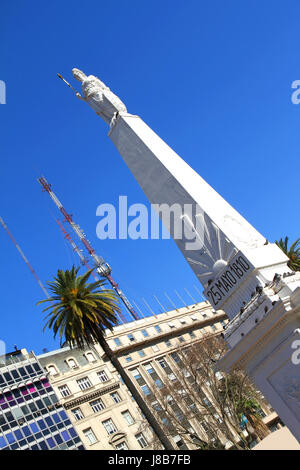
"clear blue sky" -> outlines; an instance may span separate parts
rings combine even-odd
[[[148,202],[107,135],[107,126],[56,77],[57,71],[78,88],[70,73],[73,67],[81,68],[88,74],[97,75],[126,102],[128,111],[140,115],[153,129],[270,241],[288,235],[292,240],[298,237],[300,107],[291,103],[291,83],[300,78],[299,1],[246,0],[242,1],[163,0],[65,1],[53,0],[49,2],[17,0],[13,2],[2,2],[0,24],[0,78],[7,84],[7,105],[0,105],[1,199],[0,213],[44,283],[51,278],[58,268],[69,268],[77,259],[64,240],[54,220],[58,213],[50,198],[42,192],[36,179],[42,172],[51,183],[67,209],[82,226],[97,250],[113,266],[113,274],[127,295],[141,306],[143,296],[158,313],[152,295],[156,294],[167,307],[171,307],[163,296],[165,291],[175,300],[174,288],[189,302],[185,287],[199,300],[194,285],[200,285],[172,240],[98,240],[96,236],[96,207],[103,202],[116,204],[120,195],[128,195],[129,203]],[[0,226],[1,259],[0,270],[2,292],[0,338],[12,349],[14,344],[39,352],[59,346],[50,333],[42,333],[43,315],[36,302],[44,297],[42,292],[5,232]]]

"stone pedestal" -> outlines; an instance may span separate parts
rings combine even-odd
[[[258,309],[253,309],[251,313],[246,309],[241,316],[228,323],[225,332],[225,337],[230,349],[219,365],[224,371],[229,371],[233,368],[241,368],[246,370],[258,388],[296,438],[300,443],[300,311],[300,273],[289,277],[290,283],[279,281],[283,285],[277,285],[278,293],[271,296],[273,305],[260,319],[258,315]]]

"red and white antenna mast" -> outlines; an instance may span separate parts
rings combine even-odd
[[[65,229],[63,225],[58,218],[56,221],[60,228],[63,233],[75,252],[77,253],[82,263],[89,271],[91,268],[88,263],[82,252],[78,247],[69,234]],[[126,323],[125,317],[123,315],[121,311],[119,314],[120,318],[123,323]],[[93,271],[92,273],[93,276],[96,281],[100,280],[99,279],[99,278]]]
[[[59,226],[65,237],[68,241],[72,247],[75,253],[76,252],[77,253],[80,259],[82,265],[84,265],[89,271],[91,268],[88,263],[82,252],[82,250],[80,250],[72,239],[68,232],[65,229],[63,225],[58,218],[56,221]],[[98,281],[99,279],[97,275],[93,272],[92,273],[92,274],[95,280]]]
[[[134,320],[138,320],[139,318],[137,314],[131,305],[129,301],[121,290],[110,274],[111,274],[111,268],[108,263],[107,264],[103,258],[98,256],[82,230],[79,225],[74,222],[71,215],[66,211],[62,204],[52,190],[50,185],[44,177],[39,177],[38,181],[41,185],[45,191],[47,191],[51,198],[72,228],[83,244],[94,261],[96,266],[97,271],[101,276],[106,277],[130,313]]]
[[[0,216],[0,222],[1,224],[8,234],[13,243],[14,243],[22,258],[37,281],[40,287],[48,299],[50,297],[46,289],[39,278],[35,271],[31,265],[23,252],[13,236],[9,230],[3,219]]]

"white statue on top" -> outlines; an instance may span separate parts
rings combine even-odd
[[[83,100],[89,104],[100,117],[102,117],[107,124],[112,124],[112,120],[119,112],[123,112],[127,113],[127,110],[123,102],[98,78],[92,75],[88,76],[83,72],[77,68],[73,68],[72,71],[74,78],[82,83],[82,90],[83,96],[78,93],[75,94],[79,99]]]

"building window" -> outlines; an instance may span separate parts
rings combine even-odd
[[[52,376],[57,375],[58,373],[58,372],[55,366],[51,365],[47,367],[48,371],[51,377]]]
[[[131,372],[135,380],[137,380],[141,378],[141,375],[138,369],[132,369]]]
[[[175,326],[173,322],[168,322],[168,324],[171,329],[175,328]]]
[[[94,434],[91,428],[89,428],[85,430],[84,429],[83,433],[86,438],[88,441],[90,445],[91,445],[97,442],[96,436]]]
[[[206,422],[204,421],[203,421],[199,424],[201,424],[201,426],[205,432],[206,433],[210,432],[209,431],[209,429]]]
[[[161,406],[158,401],[154,401],[156,402],[152,402],[151,405],[157,412],[163,411],[162,410]]]
[[[62,396],[62,397],[66,397],[70,395],[71,395],[71,393],[67,385],[63,385],[59,387],[58,386],[59,391]]]
[[[191,315],[190,319],[191,318],[194,322],[195,321],[198,319],[196,315]]]
[[[141,331],[144,337],[148,337],[149,335],[147,331],[147,330],[144,329],[142,330]]]
[[[160,333],[162,331],[159,325],[157,325],[154,327],[157,332]]]
[[[176,381],[177,379],[177,378],[173,372],[169,374],[168,377],[171,381]]]
[[[144,351],[145,350],[142,350],[138,351],[138,353],[140,357],[144,357],[146,355]]]
[[[181,324],[186,324],[186,320],[183,318],[181,318],[180,321]]]
[[[96,360],[93,354],[94,353],[88,352],[85,355],[87,360],[88,360],[89,363],[96,362]]]
[[[212,405],[212,404],[205,396],[203,399],[204,404],[208,407],[211,407]]]
[[[179,435],[177,436],[176,437],[175,435],[174,440],[178,448],[182,448],[180,447],[184,446],[184,442]]]
[[[171,347],[172,344],[170,340],[166,340],[165,343],[167,347]]]
[[[109,379],[105,371],[101,370],[103,371],[100,371],[97,373],[99,378],[100,382],[105,382],[109,380]]]
[[[77,380],[78,385],[81,390],[85,390],[91,388],[92,386],[92,385],[88,377],[84,377],[84,378]]]
[[[116,403],[122,402],[121,401],[120,395],[116,392],[114,392],[109,395],[111,396],[113,401]]]
[[[178,354],[175,352],[170,354],[172,355],[171,356],[173,360],[177,363],[181,362],[180,361],[180,358]]]
[[[101,399],[98,399],[91,402],[90,401],[90,405],[95,414],[96,413],[105,409],[105,406]]]
[[[77,368],[78,366],[74,359],[69,359],[66,361],[69,367],[72,368]]]
[[[154,373],[155,372],[151,363],[148,363],[144,365],[144,366],[146,370],[150,375]]]
[[[119,450],[129,450],[129,449],[125,441],[124,441],[120,442],[120,443],[116,445],[116,449]]]
[[[148,443],[143,433],[139,433],[135,436],[141,448],[143,448],[147,447]]]
[[[135,339],[133,335],[133,334],[129,333],[131,334],[128,334],[128,337],[131,342],[133,342]]]
[[[121,342],[119,338],[114,338],[114,343],[115,341],[116,346],[121,346]]]
[[[74,417],[76,421],[78,421],[84,418],[83,414],[80,408],[76,408],[71,410]]]
[[[219,422],[220,423],[224,422],[223,421],[219,414],[217,413],[215,413],[214,416]]]
[[[152,345],[152,349],[154,352],[158,352],[159,350],[159,346],[158,345],[154,345],[153,347]]]
[[[127,410],[123,412],[122,411],[122,415],[125,420],[126,421],[128,425],[130,425],[134,424],[134,420],[132,416],[128,410]]]
[[[194,332],[192,331],[190,331],[189,334],[191,338],[194,338],[196,336]]]
[[[167,363],[166,363],[165,359],[161,358],[163,359],[158,360],[158,362],[163,369],[165,369],[167,367]]]
[[[102,423],[104,427],[108,434],[109,435],[113,434],[113,433],[117,432],[117,430],[112,420],[113,419],[109,419],[102,422]]]
[[[213,324],[212,323],[211,327],[213,331],[216,331],[217,329],[217,327]]]
[[[179,336],[178,339],[180,342],[184,342],[185,340],[183,336]]]
[[[146,396],[150,394],[151,392],[148,386],[145,384],[146,385],[142,385],[141,388],[141,389]]]
[[[125,359],[125,360],[127,363],[132,361],[132,357],[131,356],[127,356]]]

